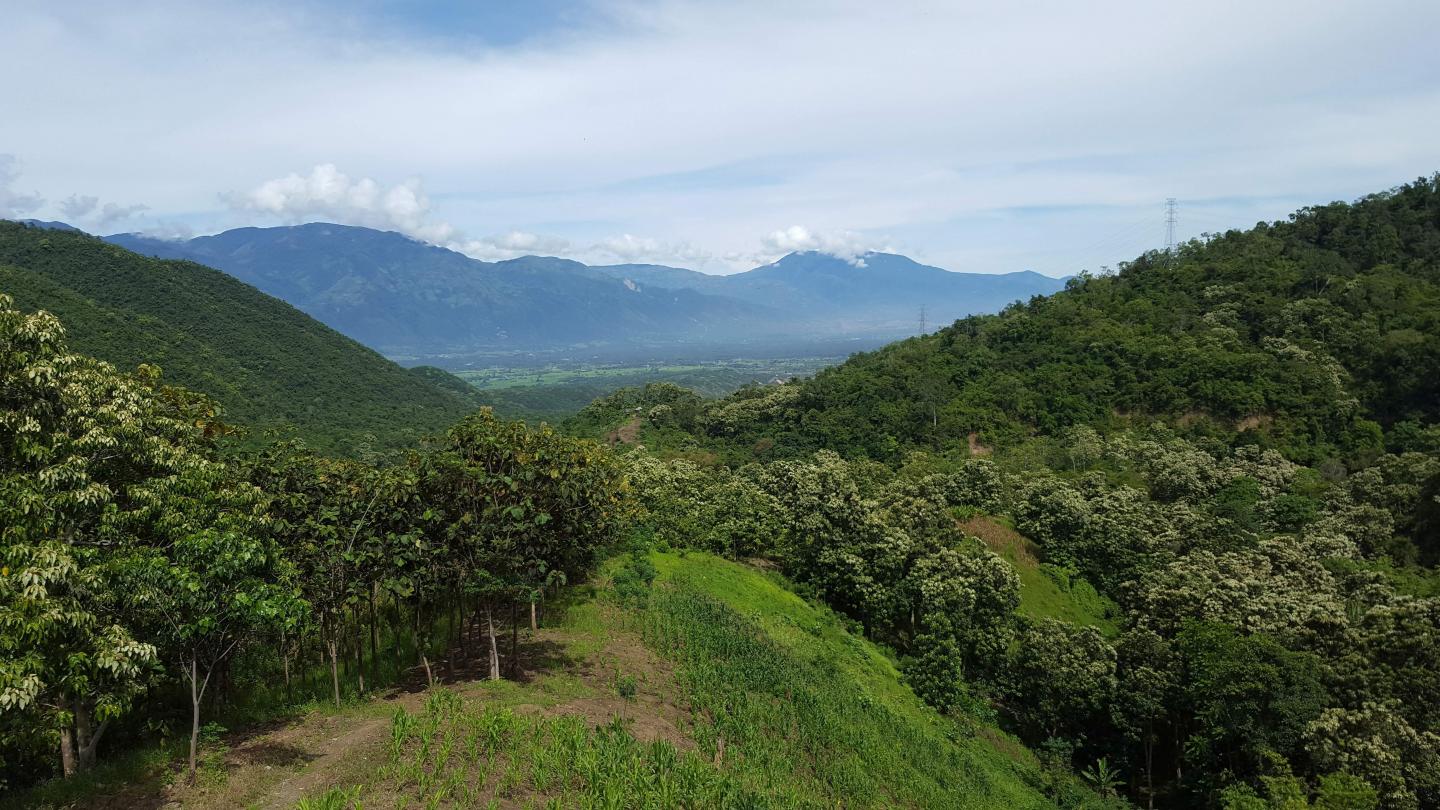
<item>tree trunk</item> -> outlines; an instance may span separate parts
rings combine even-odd
[[[68,778],[74,775],[77,769],[75,749],[73,735],[72,724],[67,722],[60,730],[60,752],[63,776]],[[62,710],[68,705],[68,701],[62,698],[60,704]]]
[[[454,640],[452,647],[458,648],[458,658],[463,661],[466,652],[463,628],[463,596],[456,593],[454,603],[454,610],[452,618],[452,624]],[[454,667],[453,661],[457,656],[453,651],[450,656],[452,660],[452,675]]]
[[[492,610],[489,604],[487,604],[486,613],[489,643],[490,662],[489,679],[493,681],[499,681],[500,675],[498,649],[494,627]]]
[[[76,702],[74,712],[76,733],[75,742],[78,756],[77,771],[84,771],[93,767],[96,761],[99,742],[109,724],[109,720],[102,721],[98,727],[92,726],[92,718],[89,707],[83,699]]]
[[[518,623],[517,606],[512,600],[510,608],[511,637],[510,652],[510,670],[512,679],[518,680],[520,675],[520,670],[518,654]]]
[[[355,654],[359,693],[362,697],[366,693],[365,680],[364,655],[364,632],[363,625],[360,619],[359,607],[357,604],[352,610],[352,617],[354,618],[357,635],[355,639]]]
[[[200,731],[200,694],[198,690],[198,669],[197,656],[191,660],[189,677],[191,689],[192,723],[188,761],[189,779],[192,783],[196,777],[198,766],[198,750]]]
[[[290,663],[291,654],[291,649],[287,634],[282,630],[280,636],[280,653],[282,658],[283,674],[285,685],[287,703],[294,703],[293,696]]]
[[[340,705],[339,675],[338,668],[337,641],[332,632],[326,642],[329,654],[329,660],[332,677],[332,687],[334,703],[338,709]]]
[[[376,603],[377,599],[378,583],[372,583],[369,595],[369,610],[370,632],[370,658],[372,667],[378,667],[378,654],[379,638],[377,608]]]
[[[428,659],[428,632],[422,632],[423,614],[422,605],[417,598],[415,609],[415,645],[418,657],[425,671],[427,682],[427,687],[434,687],[434,678],[432,668]]]
[[[530,602],[530,628],[533,633],[538,631],[537,610],[537,600],[533,599]]]
[[[1154,737],[1152,724],[1147,723],[1147,732],[1144,744],[1145,756],[1147,804],[1148,810],[1154,810],[1153,758],[1154,746]]]
[[[393,594],[391,600],[395,617],[391,623],[392,631],[392,657],[397,679],[403,675],[403,667],[401,647],[404,623],[403,610],[401,604],[401,600]]]

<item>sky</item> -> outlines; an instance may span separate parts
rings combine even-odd
[[[1180,240],[1283,217],[1297,208],[1379,191],[1440,170],[1440,4],[1432,0],[1139,2],[927,2],[607,0],[496,2],[357,0],[126,2],[0,0],[0,217],[58,218],[98,234],[133,230],[174,239],[241,226],[328,221],[392,229],[490,261],[534,252],[602,263],[647,262],[734,273],[795,250],[814,249],[853,259],[870,250],[892,250],[954,271],[1065,274],[1108,267],[1165,244],[1165,198],[1176,198]]]

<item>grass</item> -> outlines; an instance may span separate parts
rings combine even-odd
[[[346,741],[340,754],[302,769],[306,780],[290,788],[304,809],[470,807],[657,807],[829,808],[834,807],[1045,808],[1047,779],[1033,755],[1002,732],[973,718],[940,716],[920,703],[883,650],[846,630],[841,618],[796,596],[779,576],[699,552],[618,558],[605,565],[595,585],[572,588],[563,602],[552,605],[540,642],[555,663],[522,681],[474,682],[433,689],[398,702],[365,701],[334,709],[318,704],[303,738],[322,746],[340,734]],[[125,780],[154,779],[142,769],[171,774],[177,749],[144,751],[144,759],[113,763],[111,773],[63,786],[71,792],[11,806],[63,806],[115,792]],[[241,806],[273,791],[285,774],[257,774],[242,767],[228,783],[182,794],[185,806]],[[362,726],[369,736],[342,736]]]
[[[550,676],[528,684],[476,684],[462,692],[433,690],[420,710],[396,710],[390,728],[387,765],[361,788],[327,789],[308,798],[310,808],[368,807],[821,808],[837,807],[1041,808],[1054,806],[1040,792],[1043,777],[1034,756],[996,729],[963,719],[942,717],[920,704],[883,651],[847,631],[837,616],[798,597],[776,576],[705,554],[655,553],[646,558],[620,558],[605,566],[597,596],[572,601],[561,620],[570,656],[590,655],[592,668],[616,634],[639,633],[650,650],[674,665],[674,673],[642,672],[648,689],[664,689],[687,714],[685,746],[663,738],[641,740],[632,731],[634,677],[617,673],[608,690],[627,701],[606,721],[526,707]]]
[[[642,743],[630,734],[620,717],[602,725],[591,725],[575,714],[555,717],[519,713],[508,707],[463,700],[456,692],[441,690],[433,691],[420,712],[396,710],[391,727],[388,766],[380,773],[384,786],[372,791],[396,807],[489,807],[524,799],[524,807],[566,807],[593,808],[710,806],[756,807],[736,781],[694,752],[682,752],[665,739]],[[318,798],[323,801],[339,792],[333,788]],[[364,793],[352,788],[341,799]]]
[[[1040,778],[1034,756],[996,730],[941,717],[925,707],[902,682],[897,668],[876,646],[847,632],[833,612],[806,603],[769,575],[704,554],[653,554],[659,575],[646,617],[646,641],[680,664],[679,677],[695,718],[694,737],[705,756],[718,758],[753,794],[771,799],[770,806],[933,807],[1019,808],[1051,806],[1037,788]]]
[[[997,517],[974,517],[961,522],[961,528],[967,533],[977,537],[1014,567],[1020,579],[1021,595],[1020,613],[1031,618],[1053,618],[1081,626],[1095,627],[1108,637],[1118,635],[1118,626],[1109,618],[1117,612],[1116,606],[1085,580],[1039,560],[1038,550],[1033,543]]]

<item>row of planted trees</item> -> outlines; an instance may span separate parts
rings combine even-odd
[[[310,668],[318,649],[329,664],[331,697],[340,701],[342,660],[349,652],[359,691],[381,656],[382,638],[433,681],[434,627],[465,644],[467,628],[482,627],[491,678],[501,675],[497,624],[509,620],[512,651],[519,618],[528,607],[532,625],[544,600],[558,585],[584,574],[613,534],[626,505],[619,470],[598,445],[498,420],[482,410],[403,462],[387,466],[324,458],[290,442],[242,458],[222,456],[216,444],[225,431],[213,401],[161,383],[157,369],[128,374],[65,349],[62,326],[49,314],[22,314],[0,295],[0,759],[0,778],[46,773],[34,752],[48,748],[66,776],[93,766],[108,728],[179,691],[188,700],[191,772],[196,766],[202,718],[217,682],[286,680]]]

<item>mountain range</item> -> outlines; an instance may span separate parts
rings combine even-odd
[[[940,325],[969,314],[996,311],[1014,301],[1057,291],[1065,282],[1031,272],[1003,274],[958,273],[924,265],[899,255],[870,252],[851,261],[817,252],[796,253],[750,271],[724,276],[665,266],[632,264],[593,266],[561,258],[530,256],[488,263],[393,232],[324,223],[271,228],[242,228],[182,241],[161,240],[136,234],[115,234],[105,240],[146,255],[196,261],[221,270],[291,304],[333,328],[392,357],[409,358],[573,349],[601,351],[638,346],[712,348],[851,338],[887,339],[916,332],[923,307],[930,323]]]
[[[411,447],[423,436],[442,430],[479,405],[472,387],[436,368],[404,368],[286,304],[222,272],[187,261],[171,261],[142,256],[70,228],[0,221],[0,289],[23,311],[47,310],[62,320],[70,347],[128,370],[143,362],[161,367],[165,380],[206,394],[220,401],[227,421],[248,429],[241,442],[262,443],[270,433],[302,438],[318,450],[355,455]]]

